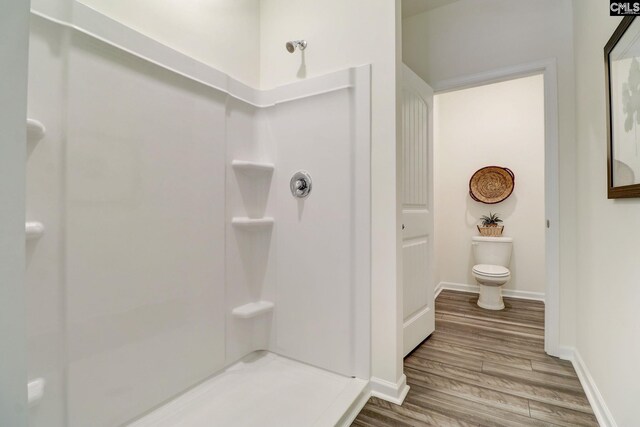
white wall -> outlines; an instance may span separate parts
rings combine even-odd
[[[397,67],[396,30],[398,26],[395,20],[399,3],[385,0],[329,1],[302,0],[293,2],[284,0],[261,0],[261,78],[263,87],[268,88],[356,65],[372,63],[372,193],[372,338],[372,375],[394,384],[402,377],[401,339],[401,308],[398,283],[398,214],[396,208],[396,84]],[[303,53],[289,54],[284,47],[285,41],[299,38],[306,39],[309,45]]]
[[[471,236],[479,235],[476,225],[482,215],[497,211],[504,221],[504,235],[515,238],[510,268],[512,277],[504,289],[541,293],[545,292],[544,165],[544,99],[542,74],[524,78],[436,95],[434,99],[434,133],[435,234],[436,264],[439,268],[439,276],[436,281],[476,285],[470,270],[474,263],[471,248]],[[495,205],[488,205],[472,200],[467,191],[470,176],[479,168],[491,165],[507,166],[516,176],[514,191],[508,199]]]
[[[25,257],[24,220],[25,210],[26,110],[28,35],[28,2],[20,0],[4,2],[0,19],[0,67],[3,71],[0,81],[0,172],[0,336],[2,359],[0,366],[0,425],[21,427],[26,425],[27,415],[26,374],[25,292],[24,279]]]
[[[191,0],[176,2],[169,1],[141,0],[132,2],[127,0],[78,0],[82,3],[162,43],[232,76],[239,81],[258,88],[260,79],[260,39],[260,0]]]
[[[638,354],[640,354],[640,325],[637,314],[640,301],[640,273],[638,269],[638,243],[640,236],[640,199],[607,200],[605,88],[603,58],[603,48],[621,19],[609,16],[608,3],[597,0],[582,0],[574,3],[576,78],[576,109],[578,149],[578,236],[577,253],[579,264],[577,298],[577,348],[619,427],[639,424],[638,405],[640,397]]]
[[[575,340],[575,326],[577,271],[575,250],[577,234],[575,221],[576,211],[576,177],[574,109],[574,80],[572,35],[572,3],[568,0],[461,0],[403,20],[403,61],[437,90],[440,81],[551,58],[557,60],[559,107],[560,216],[560,304],[560,342],[571,345]]]

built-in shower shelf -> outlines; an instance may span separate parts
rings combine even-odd
[[[257,162],[237,160],[233,160],[231,164],[234,169],[243,173],[248,174],[259,174],[272,173],[274,170],[274,164],[268,163]]]
[[[27,121],[27,140],[30,142],[36,142],[41,140],[44,136],[46,132],[45,126],[38,120],[29,118]]]
[[[246,319],[255,317],[262,314],[273,311],[274,306],[273,302],[266,301],[260,301],[256,302],[247,304],[237,307],[232,310],[232,314],[234,317]]]
[[[44,234],[45,228],[43,224],[40,222],[31,221],[33,222],[25,222],[25,233],[27,239],[33,239],[38,238]]]
[[[28,404],[31,406],[36,404],[42,399],[44,392],[45,384],[45,380],[42,378],[36,378],[31,381],[29,381],[27,385],[28,397]]]
[[[234,227],[246,229],[257,229],[261,228],[270,227],[275,223],[274,219],[270,217],[259,218],[237,217],[233,217],[232,220],[232,224]]]

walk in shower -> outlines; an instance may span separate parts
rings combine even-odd
[[[27,188],[27,292],[30,426],[47,427],[153,426],[270,425],[331,425],[345,421],[345,413],[363,394],[370,374],[370,67],[366,66],[340,71],[269,90],[257,90],[135,31],[76,1],[65,14],[34,8],[32,15],[29,70]]]

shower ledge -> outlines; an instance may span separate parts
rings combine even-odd
[[[258,302],[250,303],[237,307],[232,310],[232,314],[234,317],[246,319],[255,317],[262,314],[272,311],[274,307],[274,303],[267,301],[260,301]]]
[[[35,119],[28,118],[26,123],[27,131],[27,140],[30,142],[37,142],[41,140],[44,136],[46,132],[45,126],[39,121]]]
[[[31,221],[33,222],[25,222],[25,231],[26,239],[33,239],[38,238],[44,234],[45,226],[40,222]]]
[[[249,229],[267,227],[269,227],[273,225],[275,221],[272,217],[257,218],[239,217],[233,217],[232,220],[232,225],[235,227]]]
[[[257,162],[238,160],[233,160],[231,164],[234,169],[243,173],[248,174],[273,173],[275,167],[274,164],[268,163]]]

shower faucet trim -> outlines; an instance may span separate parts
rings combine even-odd
[[[304,199],[304,198],[308,197],[312,189],[312,181],[311,177],[309,173],[301,170],[302,171],[295,172],[290,181],[290,188],[292,195],[296,198]]]

